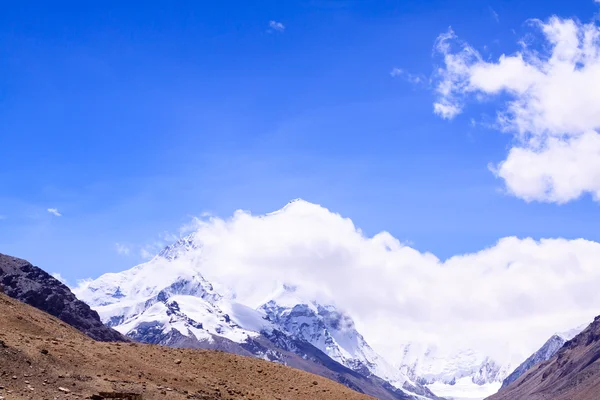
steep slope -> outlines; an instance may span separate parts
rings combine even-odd
[[[290,399],[307,400],[311,399],[358,400],[371,398],[325,378],[270,362],[213,351],[178,349],[133,343],[104,343],[95,341],[50,315],[0,293],[0,313],[2,320],[0,327],[0,397],[8,399],[54,399],[87,398],[100,392],[125,392],[142,394],[144,399],[205,399]]]
[[[102,323],[98,314],[85,303],[77,299],[68,287],[41,269],[24,260],[6,255],[0,253],[0,290],[12,297],[57,317],[68,324],[83,332],[95,340],[104,341],[129,341],[117,332],[107,327]]]
[[[502,389],[511,384],[535,365],[543,361],[546,361],[553,357],[568,340],[570,340],[582,331],[586,326],[582,326],[563,333],[557,333],[547,340],[542,347],[529,357],[512,372],[503,382],[501,388]]]
[[[521,364],[503,381],[501,389],[509,385],[525,373],[532,367],[540,362],[548,360],[563,346],[566,340],[557,335],[554,335],[546,341],[542,347],[528,358]]]
[[[539,363],[523,375],[496,394],[490,397],[489,400],[517,400],[521,399],[536,400],[546,399],[561,400],[595,400],[600,398],[600,315],[582,332],[570,341],[566,342],[550,360]]]

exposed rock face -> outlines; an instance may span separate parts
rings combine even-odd
[[[503,381],[501,389],[505,388],[529,370],[533,366],[543,361],[546,361],[553,357],[564,344],[567,341],[558,335],[553,335],[542,347],[528,358],[520,365]]]
[[[116,331],[106,326],[102,323],[98,314],[85,303],[77,299],[68,287],[41,269],[24,260],[6,255],[0,253],[0,290],[9,296],[28,304],[56,317],[98,341],[130,341]]]
[[[556,400],[596,400],[600,398],[600,315],[581,333],[565,343],[551,359],[537,364],[526,373],[504,388],[488,399],[492,400],[516,400],[520,399],[535,400],[549,399]]]

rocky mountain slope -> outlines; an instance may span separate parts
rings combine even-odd
[[[529,357],[512,372],[502,383],[501,389],[506,387],[516,380],[534,366],[539,363],[548,360],[553,357],[568,340],[570,340],[582,331],[587,326],[582,326],[566,332],[554,334],[551,338],[546,341],[542,347]]]
[[[517,400],[521,399],[534,400],[548,399],[559,400],[595,400],[600,398],[600,315],[582,332],[564,344],[552,358],[537,364],[531,368],[526,373],[504,388],[498,393],[490,397],[489,400]]]
[[[12,297],[48,313],[58,318],[96,340],[103,341],[129,341],[125,337],[114,330],[105,326],[96,312],[85,303],[78,300],[68,287],[41,269],[24,260],[6,255],[0,253],[0,290]]]
[[[509,385],[525,373],[532,367],[540,362],[549,360],[564,344],[567,341],[558,335],[553,335],[542,347],[521,364],[503,381],[501,389]]]
[[[318,365],[321,374],[339,381],[356,390],[382,398],[398,399],[437,398],[430,391],[418,383],[412,382],[373,351],[360,334],[354,329],[352,319],[328,305],[320,305],[295,297],[288,288],[282,288],[260,308],[254,309],[222,295],[201,275],[201,264],[194,260],[194,250],[201,248],[190,238],[185,238],[164,250],[151,261],[120,273],[106,274],[76,289],[77,295],[98,311],[103,321],[120,332],[138,341],[180,347],[215,349],[246,355],[250,355],[316,372],[314,365]],[[312,363],[302,366],[290,354]]]
[[[144,400],[161,399],[202,399],[206,400],[227,399],[290,399],[305,400],[320,399],[343,400],[358,400],[371,398],[332,381],[319,376],[271,362],[214,351],[169,348],[160,346],[118,342],[106,343],[93,340],[54,317],[0,293],[0,313],[2,319],[0,333],[0,397],[7,399],[62,399],[85,398],[105,392],[135,393],[142,394]]]

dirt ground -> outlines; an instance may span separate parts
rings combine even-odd
[[[85,399],[101,392],[124,392],[141,394],[144,399],[311,399],[348,400],[373,399],[322,377],[266,361],[213,351],[178,349],[132,343],[114,343],[96,342],[57,319],[34,308],[10,298],[0,292],[0,400],[19,399]]]

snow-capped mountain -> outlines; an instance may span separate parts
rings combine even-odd
[[[324,305],[298,298],[294,289],[285,285],[257,310],[236,302],[232,296],[223,296],[201,273],[201,247],[189,236],[166,248],[150,261],[123,272],[106,274],[95,280],[86,282],[76,289],[77,296],[95,309],[107,325],[138,341],[178,347],[195,347],[216,349],[255,356],[309,370],[337,380],[357,390],[385,399],[433,399],[438,398],[420,384],[412,382],[398,369],[392,366],[372,349],[356,329],[351,318],[331,305]],[[297,361],[290,354],[301,357]]]
[[[543,344],[541,348],[534,353],[529,357],[503,380],[501,388],[503,388],[515,381],[532,367],[540,362],[548,360],[554,356],[566,342],[572,339],[585,329],[587,325],[583,325],[579,327],[565,332],[555,334]]]
[[[245,212],[236,213],[231,222],[199,223],[197,231],[167,247],[150,261],[120,273],[106,274],[77,288],[77,295],[99,312],[104,322],[137,340],[176,346],[217,348],[288,363],[306,360],[326,368],[317,373],[335,373],[334,379],[351,386],[357,383],[358,376],[383,380],[377,384],[431,397],[425,387],[441,396],[483,398],[495,392],[513,368],[525,359],[525,354],[512,354],[510,344],[499,344],[492,350],[502,361],[474,348],[447,348],[456,342],[457,332],[449,332],[447,341],[439,327],[433,327],[431,336],[422,338],[440,346],[421,345],[418,326],[408,327],[405,338],[417,339],[408,343],[373,342],[377,347],[371,347],[366,340],[383,340],[387,335],[379,335],[375,326],[367,325],[365,338],[358,332],[351,317],[342,310],[344,305],[361,310],[359,322],[381,323],[370,317],[368,306],[353,302],[343,288],[357,284],[350,293],[361,292],[361,281],[346,280],[340,288],[334,284],[340,270],[325,268],[329,262],[343,266],[354,250],[360,256],[365,240],[351,240],[339,248],[329,240],[339,232],[326,230],[322,238],[317,230],[302,229],[306,221],[319,226],[341,218],[316,205],[297,200],[277,212],[260,216],[258,225],[248,224],[254,218]],[[400,245],[384,234],[367,240],[384,243],[372,247],[375,262],[386,260],[392,248]],[[356,229],[349,220],[344,220],[341,232],[352,231],[348,238],[355,238]],[[302,286],[320,292],[307,294],[290,286],[283,286],[284,282]],[[323,297],[323,292],[336,294],[340,303]],[[297,230],[281,229],[291,222],[299,223]],[[231,229],[243,232],[240,237],[230,233]],[[320,281],[320,267],[328,277]],[[283,237],[280,246],[276,240],[280,231]],[[384,357],[375,350],[388,349]],[[304,276],[304,267],[311,273]],[[361,274],[369,268],[359,268]],[[299,364],[298,368],[313,368]],[[398,250],[398,258],[405,254]]]
[[[210,282],[201,274],[205,256],[202,245],[193,234],[167,247],[150,261],[123,272],[106,274],[94,280],[83,283],[75,291],[78,296],[95,309],[106,324],[135,340],[172,346],[209,348],[255,356],[286,364],[297,363],[298,368],[310,369],[314,367],[300,364],[292,355],[327,368],[316,373],[327,374],[336,371],[332,378],[351,386],[357,383],[346,380],[347,376],[365,377],[386,390],[384,396],[399,391],[396,398],[411,398],[459,397],[467,393],[474,398],[483,398],[496,392],[512,369],[510,364],[500,363],[487,355],[468,349],[449,353],[435,347],[420,346],[416,343],[401,344],[403,359],[387,360],[375,351],[357,330],[351,316],[336,307],[333,301],[325,300],[320,295],[318,301],[292,285],[281,284],[278,289],[260,303],[244,304],[238,302],[234,293],[220,282]]]
[[[476,399],[482,399],[496,392],[500,388],[502,380],[507,376],[511,369],[510,365],[503,365],[486,355],[470,349],[465,349],[448,354],[447,352],[442,353],[439,349],[433,346],[425,346],[414,343],[402,344],[403,357],[399,363],[401,371],[406,374],[408,378],[426,386],[435,394],[442,397],[453,398],[466,397]]]
[[[366,376],[374,375],[383,379],[397,388],[403,388],[414,393],[432,397],[433,395],[422,386],[413,382],[399,369],[394,367],[372,349],[361,334],[356,329],[353,319],[330,304],[324,305],[303,298],[299,296],[294,286],[284,285],[268,302],[258,308],[265,313],[265,318],[274,326],[291,336],[301,339],[315,346],[336,361],[345,366]]]
[[[488,356],[469,349],[462,350],[450,355],[439,355],[436,347],[428,347],[421,351],[413,344],[406,344],[404,348],[404,357],[401,363],[401,370],[410,378],[426,384],[437,382],[448,384],[453,384],[460,379],[469,378],[474,384],[481,385],[502,381],[508,372],[509,366],[502,366]]]
[[[188,347],[193,342],[195,347],[210,347],[223,340],[239,343],[258,336],[260,331],[269,325],[258,312],[243,305],[224,299],[202,275],[189,257],[179,257],[196,248],[190,238],[186,238],[165,249],[150,261],[120,273],[108,273],[95,280],[86,282],[75,289],[77,296],[95,309],[106,324],[118,331],[134,339],[146,342],[167,345],[180,345],[184,337]]]
[[[564,343],[574,337],[585,328],[585,324],[569,331],[555,334],[537,351],[515,369],[508,363],[500,363],[488,356],[469,349],[456,352],[450,355],[445,354],[441,355],[437,348],[420,346],[413,344],[407,344],[403,346],[404,354],[401,364],[401,369],[408,377],[426,386],[437,395],[448,398],[465,397],[482,399],[495,393],[515,380],[535,364],[549,359],[561,348]]]
[[[330,359],[354,373],[377,380],[390,391],[402,391],[398,396],[422,396],[430,399],[445,392],[445,387],[468,383],[478,389],[485,388],[487,395],[495,392],[510,370],[510,366],[500,366],[488,357],[471,351],[460,352],[450,357],[438,355],[436,349],[423,349],[411,344],[405,346],[405,357],[400,363],[392,364],[373,349],[356,329],[351,317],[328,302],[318,302],[304,296],[291,285],[282,285],[257,308],[236,302],[235,297],[217,282],[211,283],[202,275],[203,249],[192,234],[167,247],[151,260],[126,271],[106,274],[75,289],[77,296],[95,309],[106,324],[135,340],[172,346],[209,348],[255,356],[283,363],[293,362],[284,357],[282,352],[292,353],[306,360],[328,365]]]

